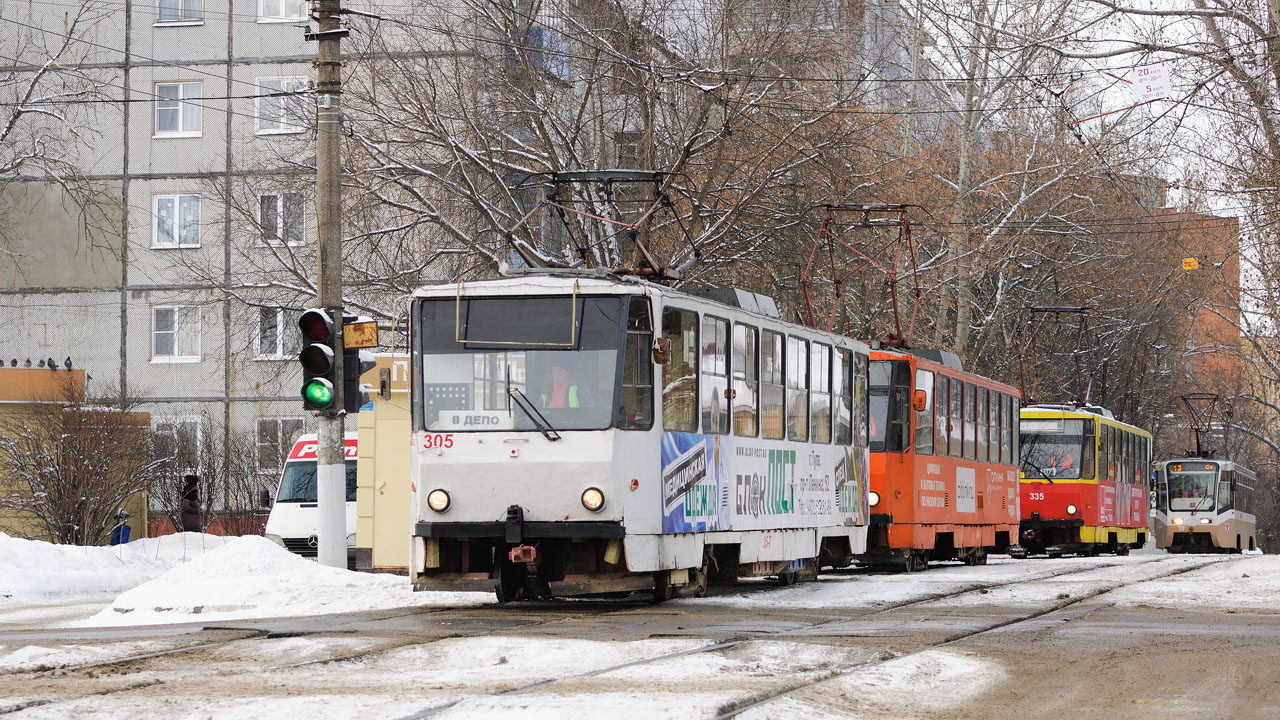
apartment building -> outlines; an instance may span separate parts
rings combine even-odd
[[[123,395],[151,414],[154,433],[195,458],[201,445],[230,449],[233,436],[253,436],[252,458],[240,457],[269,483],[279,468],[281,449],[309,425],[298,398],[296,309],[311,304],[305,282],[286,283],[275,293],[241,272],[259,255],[287,252],[310,264],[305,254],[314,242],[313,181],[280,161],[302,142],[314,143],[306,116],[314,113],[314,102],[304,93],[313,76],[314,44],[303,39],[308,4],[299,0],[162,0],[142,4],[65,6],[45,3],[4,7],[0,15],[0,44],[29,55],[4,58],[19,85],[45,73],[38,87],[79,85],[81,93],[54,107],[65,113],[77,137],[57,152],[80,169],[99,196],[89,212],[65,199],[57,186],[31,178],[6,184],[2,193],[12,263],[0,263],[0,300],[10,316],[10,330],[0,342],[5,363],[68,358],[89,376],[88,394]],[[63,69],[47,73],[39,47],[58,44],[68,32],[75,35]],[[249,282],[260,286],[251,298],[234,289]]]

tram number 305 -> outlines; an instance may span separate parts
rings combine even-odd
[[[447,449],[453,447],[453,433],[446,434],[429,434],[425,435],[423,445],[424,449]]]

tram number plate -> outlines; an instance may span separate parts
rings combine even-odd
[[[444,449],[453,447],[453,433],[446,434],[427,434],[424,438],[424,449]]]
[[[1033,501],[1038,500],[1045,500],[1045,493],[1030,492],[1029,495],[1029,499]]]

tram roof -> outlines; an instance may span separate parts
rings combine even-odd
[[[773,299],[768,296],[732,288],[715,288],[699,287],[674,289],[636,279],[615,276],[599,270],[554,270],[522,273],[507,277],[425,286],[415,291],[414,297],[453,297],[458,294],[460,285],[464,293],[473,296],[542,295],[563,294],[572,290],[574,282],[580,294],[649,294],[671,296],[683,296],[734,308],[765,317],[780,320],[781,316]]]

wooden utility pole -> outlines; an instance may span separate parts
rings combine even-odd
[[[341,114],[341,38],[348,33],[341,26],[342,9],[339,0],[316,0],[313,15],[318,24],[318,33],[307,33],[307,40],[318,40],[317,83],[317,163],[316,196],[318,259],[317,304],[330,312],[334,330],[335,395],[334,410],[318,414],[317,434],[318,561],[325,566],[346,567],[346,476],[344,450],[343,347],[342,281]]]

